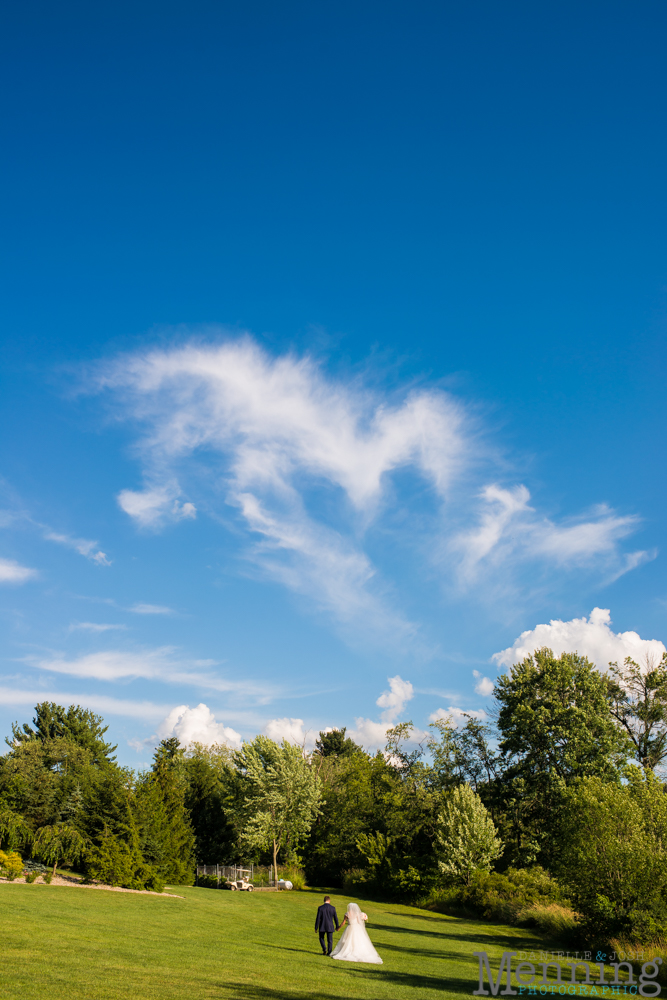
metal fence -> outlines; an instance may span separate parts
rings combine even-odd
[[[204,877],[216,879],[218,886],[223,882],[231,882],[245,879],[246,881],[254,882],[254,864],[248,867],[237,865],[228,866],[217,864],[215,865],[198,865],[196,871],[196,884],[199,883],[200,878]]]
[[[199,885],[200,879],[215,879],[218,887],[222,884],[242,880],[246,880],[257,887],[275,887],[275,882],[273,870],[273,866],[257,866],[252,863],[248,866],[215,864],[217,865],[197,865],[195,885]]]

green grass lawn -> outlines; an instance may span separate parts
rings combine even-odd
[[[412,998],[416,1000],[471,993],[476,988],[477,962],[471,952],[484,949],[496,960],[504,950],[540,948],[531,931],[458,919],[398,905],[357,900],[368,915],[368,931],[385,964],[378,966],[343,963],[322,957],[314,927],[316,909],[322,900],[322,891],[275,893],[236,893],[194,888],[176,888],[185,899],[74,888],[8,883],[0,884],[0,997],[12,1000],[153,1000],[213,998],[255,1000],[331,1000]],[[340,919],[351,897],[331,893]]]

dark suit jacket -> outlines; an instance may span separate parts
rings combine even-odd
[[[335,922],[335,929],[338,931],[339,925],[335,908],[329,903],[325,903],[318,908],[315,924],[315,931],[333,932]]]

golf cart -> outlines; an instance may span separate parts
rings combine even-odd
[[[234,891],[253,891],[254,887],[248,880],[247,875],[245,878],[225,882],[224,888]]]

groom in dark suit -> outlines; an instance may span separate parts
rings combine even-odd
[[[323,955],[331,955],[333,948],[333,943],[334,923],[336,931],[340,928],[335,909],[331,903],[329,895],[324,897],[324,903],[318,909],[315,924],[315,930],[319,932],[319,937]],[[328,948],[325,948],[325,936],[326,934]]]

